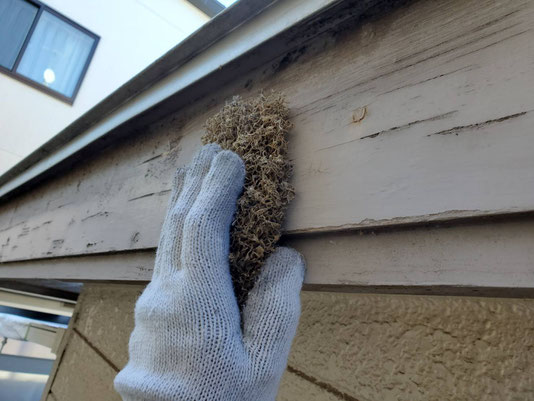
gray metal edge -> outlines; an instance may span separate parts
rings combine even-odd
[[[190,3],[204,13],[210,17],[213,17],[226,8],[216,0],[186,0]]]

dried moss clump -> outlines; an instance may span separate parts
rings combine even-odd
[[[266,258],[273,252],[281,234],[281,228],[286,208],[294,196],[294,191],[289,182],[292,168],[287,156],[288,144],[286,136],[292,125],[289,120],[289,112],[283,94],[273,93],[267,96],[264,95],[245,101],[238,97],[227,103],[220,112],[209,119],[206,123],[207,134],[201,138],[204,144],[214,142],[220,144],[222,148],[234,151],[244,160],[246,171],[244,190],[238,201],[238,207],[231,229],[230,262],[231,273],[238,302],[240,307],[244,305],[248,293],[252,288]]]

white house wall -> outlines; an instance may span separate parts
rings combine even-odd
[[[1,123],[0,162],[0,174],[41,145],[174,46],[209,19],[208,17],[185,0],[97,0],[86,2],[59,0],[45,0],[46,5],[100,36],[100,41],[73,105],[69,105],[7,75],[0,73],[0,119]]]

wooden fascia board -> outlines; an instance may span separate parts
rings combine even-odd
[[[361,233],[353,232],[287,237],[284,242],[300,251],[308,262],[304,289],[334,291],[495,296],[514,297],[534,297],[534,249],[531,245],[534,240],[534,222],[532,218],[511,220],[474,223],[451,226],[407,228],[402,230]],[[0,277],[12,279],[51,279],[79,281],[148,282],[151,278],[154,266],[155,249],[134,252],[123,252],[4,263],[0,265]]]

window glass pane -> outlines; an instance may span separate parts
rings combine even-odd
[[[0,65],[9,69],[12,69],[21,48],[38,10],[35,6],[23,0],[0,0]]]
[[[46,86],[68,97],[72,97],[73,94],[94,42],[94,39],[66,22],[44,10],[39,19],[17,69],[18,73]]]
[[[48,379],[48,375],[40,374],[20,373],[0,370],[0,400],[35,401],[40,400]]]

